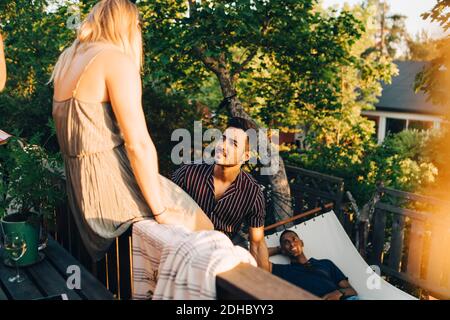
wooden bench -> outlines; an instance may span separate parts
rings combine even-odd
[[[25,275],[26,280],[20,284],[8,282],[8,278],[15,274],[15,268],[6,267],[3,262],[4,250],[0,248],[0,255],[2,259],[0,263],[0,300],[25,300],[42,299],[59,295],[66,294],[69,300],[113,300],[113,295],[97,279],[60,245],[50,237],[47,248],[43,251],[46,256],[44,260],[32,266],[20,269],[20,272]],[[78,266],[80,271],[80,289],[69,289],[67,285],[67,279],[74,273],[68,272],[68,267],[73,265]]]

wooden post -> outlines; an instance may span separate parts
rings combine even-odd
[[[444,270],[446,258],[449,254],[449,249],[447,246],[449,243],[450,234],[448,233],[449,229],[447,224],[439,222],[440,223],[436,223],[431,224],[430,231],[430,246],[426,270],[427,275],[426,278],[430,285],[434,287],[444,287]]]
[[[383,262],[382,259],[382,254],[384,246],[385,233],[386,217],[385,212],[379,209],[376,209],[374,215],[373,241],[373,251],[371,255],[370,264],[375,265],[381,266]]]
[[[407,271],[410,276],[414,278],[421,279],[421,265],[423,253],[424,241],[424,225],[422,221],[412,220],[411,225],[409,237],[409,243]]]
[[[388,264],[390,268],[398,272],[400,268],[401,257],[402,258],[404,238],[404,233],[405,217],[402,215],[396,215],[393,220],[392,230],[391,241],[390,251]]]
[[[131,263],[132,265],[130,250],[131,228],[124,232],[118,239],[118,247],[119,251],[118,258],[119,256],[120,278],[120,298],[123,300],[129,300],[131,297],[132,284],[131,281]]]

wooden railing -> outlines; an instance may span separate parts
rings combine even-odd
[[[218,299],[225,300],[319,300],[319,298],[306,291],[283,280],[262,269],[254,267],[249,264],[241,264],[231,270],[217,275],[216,280],[217,295]]]
[[[129,230],[116,239],[104,258],[97,262],[94,262],[87,252],[84,246],[74,220],[67,206],[63,206],[57,209],[56,220],[56,229],[53,235],[56,240],[98,279],[102,282],[109,291],[113,293],[116,299],[121,299],[126,300],[132,297],[132,246],[131,230]]]
[[[298,214],[306,212],[315,208],[322,207],[327,203],[333,202],[333,208],[336,214],[347,233],[351,236],[352,226],[352,222],[349,216],[345,214],[342,206],[344,191],[344,179],[337,177],[297,167],[290,165],[286,165],[286,171],[293,199],[293,204],[294,214]]]
[[[384,273],[419,287],[427,294],[439,298],[450,299],[450,204],[437,199],[382,187],[377,190],[380,194],[380,200],[376,203],[369,235],[371,244],[371,251],[369,261],[372,265],[378,265]],[[447,212],[440,214],[437,208],[447,208]]]
[[[57,229],[54,235],[55,239],[104,284],[107,289],[113,293],[116,299],[128,300],[132,298],[132,258],[131,254],[132,238],[129,231],[118,237],[104,258],[97,263],[93,262],[84,247],[72,216],[67,207],[60,207],[57,213]],[[218,275],[216,280],[218,299],[272,299],[287,300],[291,299],[302,300],[314,300],[319,299],[311,294],[259,268],[246,264],[242,264],[231,270]],[[301,216],[309,216],[320,213],[323,208],[317,208],[305,213]],[[332,204],[327,204],[325,208],[330,208]],[[294,220],[303,217],[293,217]]]
[[[81,239],[74,220],[67,205],[58,208],[56,216],[56,229],[53,235],[55,239],[102,282],[108,290],[112,292],[116,299],[130,299],[132,295],[132,239],[130,230],[117,238],[104,258],[97,262],[92,261],[85,248]],[[290,166],[286,166],[287,171],[294,197],[294,207],[296,215],[291,218],[292,222],[334,208],[336,213],[343,219],[343,215],[340,209],[344,187],[342,179]],[[275,224],[265,230],[269,232],[279,226]],[[254,286],[249,292],[260,290]],[[240,275],[243,271],[239,269],[235,272]]]

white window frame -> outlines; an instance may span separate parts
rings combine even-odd
[[[409,125],[409,121],[413,120],[416,121],[424,121],[433,123],[433,128],[438,129],[440,128],[441,124],[444,120],[439,116],[429,115],[410,113],[390,112],[386,111],[363,111],[361,114],[365,116],[379,117],[378,126],[377,138],[378,144],[381,144],[386,136],[386,122],[387,118],[406,120],[406,129]]]

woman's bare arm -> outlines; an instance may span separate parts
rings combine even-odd
[[[140,73],[138,68],[129,57],[120,52],[107,52],[105,64],[107,67],[105,68],[106,84],[113,109],[115,115],[124,138],[126,150],[136,179],[143,195],[159,223],[176,223],[171,215],[171,213],[165,205],[159,180],[158,161],[157,151],[147,129],[141,101],[142,94]]]
[[[2,91],[4,89],[6,81],[6,65],[4,52],[3,39],[1,33],[0,36],[0,91]]]

